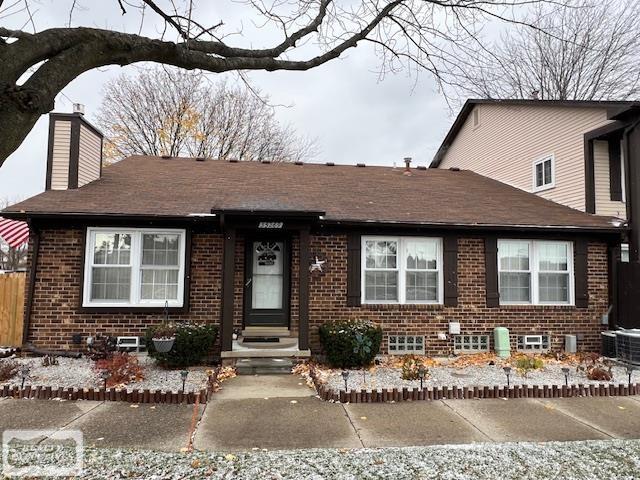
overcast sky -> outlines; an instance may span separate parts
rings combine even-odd
[[[320,152],[314,161],[354,164],[359,162],[381,165],[401,164],[403,156],[413,156],[415,165],[427,165],[452,122],[451,113],[428,73],[417,78],[406,73],[391,75],[380,81],[377,74],[378,61],[370,47],[365,45],[349,51],[339,59],[307,72],[255,72],[248,75],[252,83],[270,97],[273,104],[288,105],[277,109],[278,119],[295,127],[298,132],[318,139]],[[0,169],[0,198],[23,199],[43,190],[46,160],[48,117],[43,116],[23,144]],[[124,68],[112,67],[86,73],[71,83],[56,100],[55,111],[71,112],[72,102],[84,103],[89,122],[100,106],[103,83],[123,72],[135,74],[136,66]],[[137,32],[141,19],[133,13],[121,16],[115,0],[92,1],[80,0],[74,12],[73,25],[104,27]],[[232,2],[223,8],[224,15],[201,6],[198,19],[208,18],[204,23],[214,23],[213,19],[221,18],[229,25],[242,19],[243,37],[231,37],[228,42],[248,43],[262,48],[280,40],[277,34],[252,29],[244,17],[247,7]],[[69,7],[73,1],[55,0],[34,1],[36,27],[40,30],[48,27],[66,25],[69,20]],[[155,37],[162,23],[148,12],[142,32]],[[21,14],[1,19],[3,26],[28,29]]]

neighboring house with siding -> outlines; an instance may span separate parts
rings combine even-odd
[[[545,198],[591,214],[613,216],[630,224],[630,236],[622,242],[621,248],[612,250],[610,256],[628,262],[630,258],[640,261],[640,133],[637,127],[640,115],[638,102],[592,101],[498,100],[472,100],[465,103],[433,159],[430,167],[444,169],[455,168],[468,169]],[[611,271],[616,271],[612,261]]]
[[[566,334],[578,334],[580,349],[598,350],[601,319],[610,304],[607,251],[619,242],[626,229],[610,217],[589,215],[472,172],[444,170],[324,164],[241,162],[206,159],[134,156],[101,170],[99,156],[90,143],[74,137],[73,120],[67,137],[53,128],[47,191],[2,211],[2,216],[30,221],[31,229],[25,341],[52,349],[81,349],[84,338],[99,332],[120,336],[140,336],[148,326],[160,323],[166,301],[172,320],[212,322],[221,325],[220,348],[222,358],[306,356],[320,351],[317,327],[331,319],[369,319],[384,329],[383,352],[442,354],[491,348],[493,327],[508,326],[515,346],[528,351],[560,349]],[[80,186],[80,169],[93,172],[88,184]],[[59,174],[58,162],[67,166],[68,178],[49,178]],[[461,332],[449,335],[450,324],[459,323]],[[70,159],[61,158],[57,152],[69,152]]]

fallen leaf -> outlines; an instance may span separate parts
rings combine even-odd
[[[228,461],[233,461],[237,460],[237,456],[232,454],[226,454],[224,458]]]
[[[156,409],[156,406],[151,406],[150,409]]]
[[[619,409],[621,410],[625,410],[626,408],[622,406],[618,406]]]
[[[556,408],[553,405],[549,404],[545,404],[545,408],[550,410],[554,410]]]
[[[186,447],[184,447],[180,449],[180,452],[183,453],[188,452],[188,448]]]
[[[129,406],[131,407],[129,408],[139,408],[139,405],[135,404],[133,404]]]
[[[290,403],[292,404],[296,404],[299,402],[296,400],[291,400]]]
[[[367,420],[367,417],[365,416],[361,416],[360,419],[363,420]]]
[[[195,469],[200,467],[200,460],[198,459],[194,459],[191,463],[191,467]]]

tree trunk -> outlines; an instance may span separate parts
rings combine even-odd
[[[53,109],[53,107],[46,112],[28,111],[21,110],[13,105],[9,94],[4,93],[0,93],[0,132],[2,132],[0,144],[0,168],[2,166],[7,157],[17,149],[34,126],[41,114],[47,113]]]

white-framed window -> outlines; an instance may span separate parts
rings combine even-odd
[[[536,192],[548,189],[555,187],[555,162],[554,155],[548,155],[535,161],[533,165],[533,191]]]
[[[389,354],[393,355],[396,354],[425,354],[425,347],[424,336],[420,335],[388,335],[388,346]]]
[[[170,307],[183,307],[185,256],[185,231],[172,229],[87,228],[83,299],[83,306],[92,307],[132,306],[147,307],[164,306],[166,301]]]
[[[442,262],[442,242],[441,238],[408,237],[366,236],[362,238],[362,302],[368,304],[396,303],[401,304],[441,304],[443,295]]]
[[[573,305],[574,301],[573,248],[572,242],[560,241],[503,240],[498,240],[498,268],[500,299],[500,304]]]
[[[489,351],[489,335],[453,335],[454,343],[454,353],[476,353]]]

